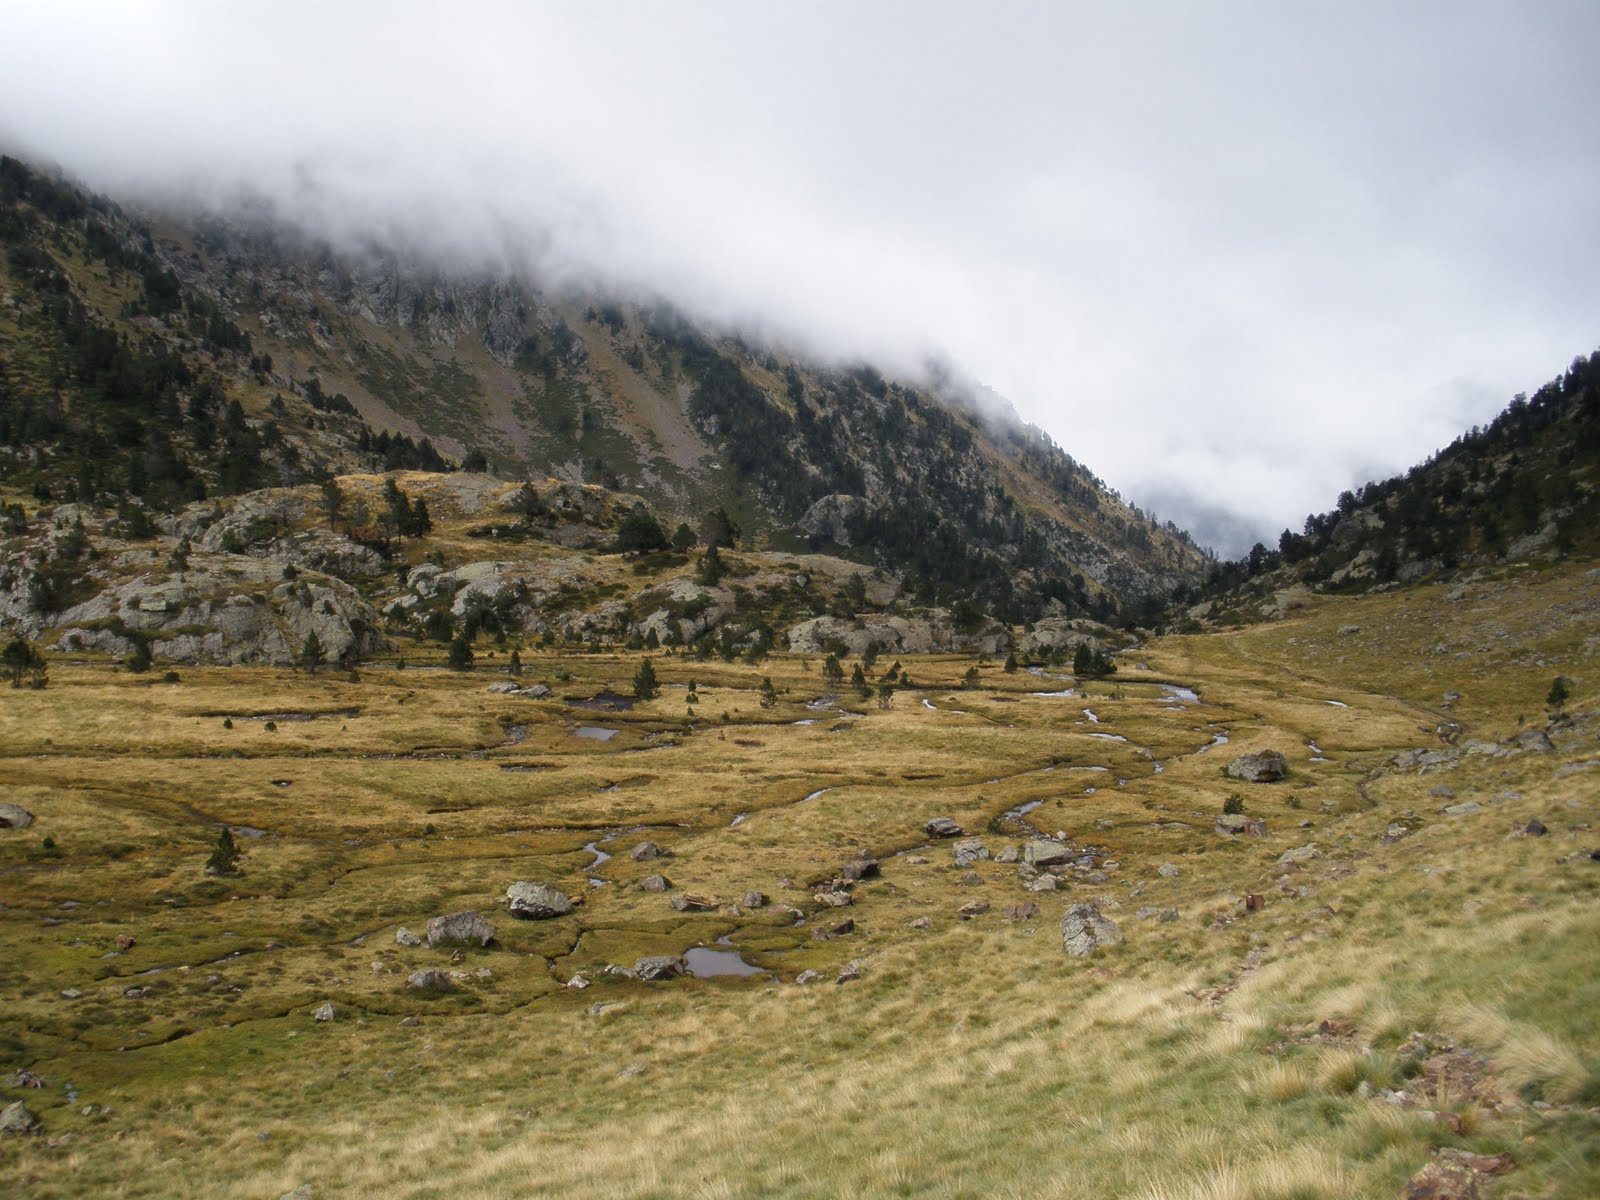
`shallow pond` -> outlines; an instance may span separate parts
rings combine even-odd
[[[576,731],[576,736],[586,739],[607,742],[617,735],[618,730],[601,727],[589,726],[579,726]]]
[[[722,976],[747,976],[764,973],[763,969],[747,962],[735,950],[706,947],[694,947],[685,952],[684,956],[689,973],[698,978]]]

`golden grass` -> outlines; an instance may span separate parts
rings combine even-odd
[[[0,1142],[0,1182],[27,1195],[167,1196],[205,1185],[217,1197],[277,1196],[306,1181],[337,1196],[955,1196],[1331,1197],[1392,1195],[1441,1137],[1437,1125],[1360,1093],[1399,1070],[1392,1051],[1412,1030],[1441,1032],[1490,1056],[1504,1092],[1563,1104],[1593,1095],[1592,953],[1600,912],[1582,828],[1600,815],[1584,775],[1556,776],[1581,746],[1549,756],[1473,757],[1428,776],[1387,769],[1397,750],[1435,744],[1428,690],[1444,679],[1394,655],[1457,610],[1434,596],[1434,619],[1392,596],[1322,603],[1291,623],[1146,646],[1147,676],[1199,687],[1202,703],[1173,708],[1132,662],[1094,705],[1097,727],[1022,672],[956,691],[967,661],[947,655],[905,665],[932,688],[885,711],[808,725],[819,665],[784,656],[752,669],[658,658],[666,684],[701,683],[703,719],[688,729],[678,693],[619,715],[488,695],[492,674],[366,667],[358,683],[270,670],[184,670],[181,684],[155,686],[95,663],[54,665],[48,690],[0,695],[0,769],[39,824],[0,835],[0,988],[16,1032],[0,1056],[45,1074],[49,1088],[13,1093],[43,1115],[49,1138]],[[1523,1136],[1517,1186],[1532,1195],[1593,1192],[1582,1113],[1483,1112],[1460,1097],[1467,1144],[1491,1149]],[[968,880],[920,824],[948,814],[997,851],[1026,834],[1001,814],[1035,800],[1034,824],[1095,848],[1104,879],[1075,872],[1059,893],[1023,892],[1016,867],[981,861]],[[427,1002],[404,992],[408,970],[451,965],[443,952],[397,946],[394,929],[458,907],[484,910],[499,928],[497,946],[466,951],[458,993]],[[824,942],[782,912],[731,908],[752,887],[798,908],[864,846],[886,859],[882,876],[856,888],[855,933]],[[599,969],[727,936],[768,976],[638,986]],[[528,679],[570,673],[562,697],[627,686],[638,656],[527,654]],[[1125,943],[1086,962],[1063,958],[1056,923],[1067,904],[1091,898],[1122,927]],[[574,919],[509,922],[496,898],[512,878],[542,878],[586,898]],[[1467,680],[1477,705],[1467,737],[1512,733],[1526,686],[1487,673]],[[1230,754],[1272,744],[1291,754],[1285,784],[1247,789],[1220,776]],[[238,879],[208,880],[200,870],[220,820],[257,829]],[[631,885],[654,870],[719,900],[717,912],[683,915]],[[1260,841],[1219,838],[1210,821],[1235,790],[1269,828]],[[1569,625],[1537,651],[1570,675],[1587,633]],[[1477,817],[1448,818],[1428,789],[1442,780],[1485,803]],[[585,844],[616,830],[602,888],[587,884]],[[1571,599],[1574,581],[1556,572],[1525,600],[1534,609]],[[262,730],[248,713],[360,710]],[[1279,854],[1313,840],[1327,856],[1300,870],[1278,868]],[[1418,831],[1391,846],[1378,838],[1403,808],[1418,814]],[[1320,1021],[1353,1022],[1349,1046],[1319,1042]],[[635,863],[626,851],[649,837],[674,855]],[[785,696],[762,711],[753,690],[767,673]],[[620,729],[608,744],[576,738],[579,723]],[[1006,921],[1002,908],[1036,902],[1036,920]],[[860,959],[861,980],[836,986],[834,972]],[[325,999],[340,1010],[332,1026],[308,1016]],[[1537,814],[1549,838],[1512,836]],[[1175,923],[1137,917],[1145,908],[1179,910]],[[967,922],[955,910],[974,899],[992,908]],[[578,970],[595,980],[582,992],[560,986]],[[807,967],[826,982],[794,986]]]

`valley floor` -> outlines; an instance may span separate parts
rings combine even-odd
[[[0,693],[0,799],[32,812],[34,825],[0,831],[0,1102],[23,1101],[42,1129],[0,1138],[0,1186],[19,1196],[325,1197],[1140,1197],[1146,1200],[1391,1197],[1446,1147],[1509,1157],[1470,1179],[1483,1197],[1600,1196],[1600,860],[1599,576],[1584,564],[1310,605],[1273,624],[1149,643],[1103,683],[982,665],[978,688],[962,686],[972,658],[905,659],[913,683],[885,709],[850,692],[825,705],[820,660],[781,656],[754,667],[655,655],[662,695],[621,712],[583,703],[606,690],[627,694],[642,655],[524,655],[523,683],[549,682],[551,699],[494,693],[496,658],[469,672],[371,663],[357,677],[248,668],[186,668],[174,683],[89,661],[52,664],[48,688]],[[646,983],[605,969],[721,942],[760,973]],[[461,951],[399,944],[396,931],[460,909],[487,915],[496,940]],[[571,916],[515,921],[499,900],[512,880],[546,882],[584,901]],[[1079,902],[1117,923],[1123,940],[1080,959],[1064,954],[1059,922]],[[1251,785],[1223,775],[1232,757],[1271,748],[1289,759],[1284,781]],[[923,826],[951,817],[985,852],[962,865]],[[1072,849],[1050,870],[1001,859],[1041,834]],[[243,853],[238,877],[203,873],[224,823]],[[1235,795],[1262,836],[1222,834],[1215,820]],[[427,997],[406,985],[423,968],[454,973],[449,991]],[[832,883],[866,851],[882,868],[846,889]],[[1552,720],[1544,698],[1557,675],[1572,686],[1565,716]],[[780,699],[764,709],[757,689],[769,673]],[[645,841],[668,856],[634,860]]]

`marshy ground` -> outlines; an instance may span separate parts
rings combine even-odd
[[[20,1196],[277,1196],[308,1183],[320,1197],[1112,1196],[1229,1198],[1394,1196],[1440,1146],[1512,1155],[1514,1169],[1480,1181],[1485,1196],[1600,1195],[1600,952],[1600,723],[1595,717],[1600,579],[1580,566],[1501,571],[1470,581],[1355,599],[1318,598],[1280,622],[1146,644],[1103,683],[981,665],[979,687],[963,687],[971,657],[904,658],[915,685],[885,709],[848,691],[826,706],[820,660],[778,655],[757,667],[655,655],[662,695],[621,712],[580,704],[601,691],[627,693],[641,655],[523,653],[523,681],[551,683],[551,699],[491,693],[499,658],[453,673],[422,657],[313,676],[266,668],[186,668],[175,683],[90,661],[52,664],[48,689],[0,693],[0,798],[36,815],[30,828],[0,831],[0,1064],[8,1074],[0,1099],[26,1102],[42,1132],[0,1138],[0,1181]],[[735,952],[760,973],[647,984],[604,969],[702,945]],[[494,942],[462,951],[397,944],[396,931],[457,910],[479,910],[497,926]],[[1058,921],[1081,901],[1119,924],[1124,942],[1083,959],[1063,955]],[[517,879],[547,883],[584,901],[570,917],[514,921],[499,900]],[[1053,890],[1001,853],[1040,833],[1074,849]],[[1283,782],[1245,785],[1222,774],[1233,756],[1269,748],[1290,760]],[[991,857],[960,867],[923,824],[943,815],[983,841]],[[864,850],[882,865],[836,910],[815,899]],[[235,878],[203,873],[224,824],[244,853]],[[1266,836],[1228,837],[1213,822],[1235,794]],[[455,972],[454,990],[427,998],[405,984],[425,967]],[[1543,701],[1556,675],[1572,683],[1566,718],[1552,721]],[[675,911],[680,892],[713,898],[710,912]],[[671,853],[640,862],[628,852],[647,840]],[[760,706],[763,674],[780,700]],[[636,886],[660,872],[668,893]]]

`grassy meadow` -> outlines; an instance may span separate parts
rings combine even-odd
[[[175,683],[91,660],[52,663],[48,689],[0,692],[0,798],[36,814],[31,828],[0,831],[0,1072],[33,1071],[42,1088],[0,1077],[0,1102],[25,1101],[43,1131],[0,1138],[0,1190],[32,1197],[277,1197],[306,1184],[320,1197],[1132,1197],[1141,1200],[1323,1200],[1394,1196],[1439,1146],[1513,1155],[1515,1170],[1484,1184],[1487,1197],[1600,1196],[1600,884],[1599,579],[1574,566],[1489,573],[1473,581],[1350,599],[1317,598],[1279,623],[1157,641],[1123,655],[1117,676],[1077,688],[1069,675],[982,667],[979,687],[962,687],[971,657],[904,658],[915,684],[886,709],[847,690],[826,708],[820,660],[778,655],[755,668],[655,654],[661,696],[619,713],[582,704],[605,689],[628,694],[642,654],[523,653],[523,683],[549,682],[551,699],[492,694],[500,658],[454,673],[416,648],[348,675],[253,668],[186,668]],[[1036,833],[1059,834],[1083,857],[1052,890],[1028,891],[1017,863],[953,864],[951,842],[928,842],[923,823],[947,815],[996,854]],[[604,969],[721,940],[761,973],[645,984]],[[495,942],[461,952],[396,943],[396,930],[468,908],[495,923]],[[1063,955],[1060,916],[1086,900],[1119,925],[1124,942],[1081,959]],[[570,917],[513,921],[499,898],[519,878],[548,883],[583,900]],[[1232,756],[1270,748],[1288,756],[1290,775],[1276,784],[1239,784],[1221,773]],[[837,909],[815,898],[863,850],[883,864]],[[213,878],[203,868],[224,824],[236,831],[242,873]],[[1212,823],[1236,794],[1266,836],[1227,838]],[[424,967],[458,973],[453,991],[426,997],[405,986]],[[1544,697],[1558,674],[1572,685],[1565,719],[1552,722]],[[714,899],[710,912],[677,912],[668,900],[681,891]],[[1547,730],[1553,751],[1511,748],[1528,729]],[[1395,762],[1408,750],[1451,751],[1441,763]],[[634,862],[628,851],[649,839],[671,856]],[[660,871],[671,893],[636,886]],[[764,674],[780,699],[761,707]]]

